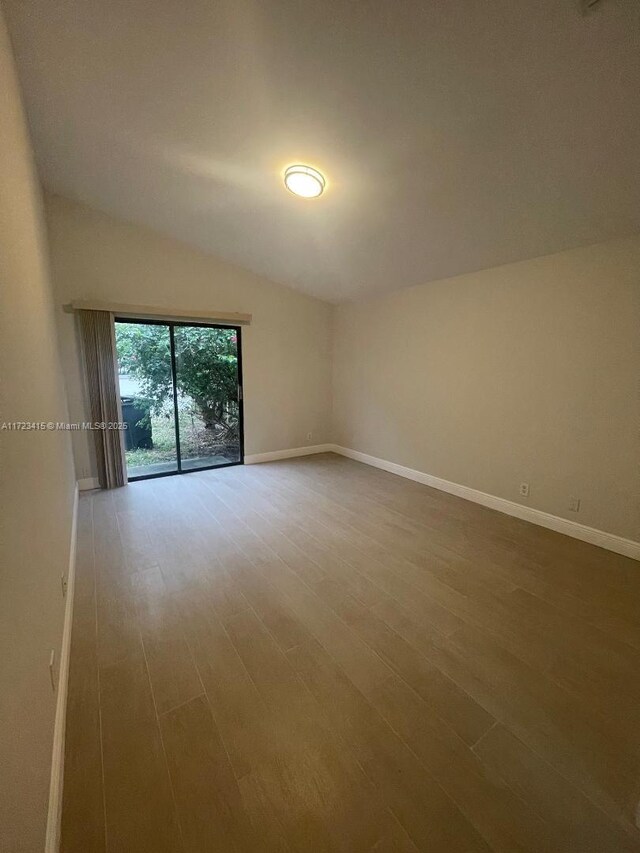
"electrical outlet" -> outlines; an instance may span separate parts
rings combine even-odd
[[[569,504],[569,510],[573,512],[579,512],[581,503],[580,498],[574,497],[570,497]]]
[[[312,440],[312,431],[308,432],[306,437],[308,441]]]
[[[529,484],[527,483],[521,483],[519,489],[519,494],[524,497],[528,497],[529,495]]]

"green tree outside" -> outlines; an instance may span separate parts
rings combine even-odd
[[[231,439],[238,433],[238,382],[237,335],[235,329],[220,329],[211,327],[175,326],[174,333],[178,394],[192,400],[205,427]],[[120,370],[138,380],[142,395],[149,403],[153,414],[160,415],[173,396],[169,329],[161,325],[117,322],[116,327],[116,343]]]

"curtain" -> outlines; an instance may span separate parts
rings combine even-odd
[[[92,421],[96,424],[118,424],[121,420],[121,412],[116,365],[114,316],[107,311],[93,310],[78,311]],[[122,430],[115,428],[93,429],[96,452],[99,484],[102,489],[110,489],[126,485],[127,479]]]

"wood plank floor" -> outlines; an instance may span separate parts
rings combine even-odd
[[[341,457],[327,455],[135,483],[120,490],[81,497],[67,730],[62,853],[207,853],[215,851],[367,851],[622,853],[640,850],[640,833],[635,826],[640,790],[640,564]]]

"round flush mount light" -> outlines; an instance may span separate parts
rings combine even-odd
[[[297,164],[290,166],[285,170],[284,177],[284,183],[288,190],[294,194],[306,198],[314,198],[320,196],[325,188],[325,177],[318,171],[309,166]]]

